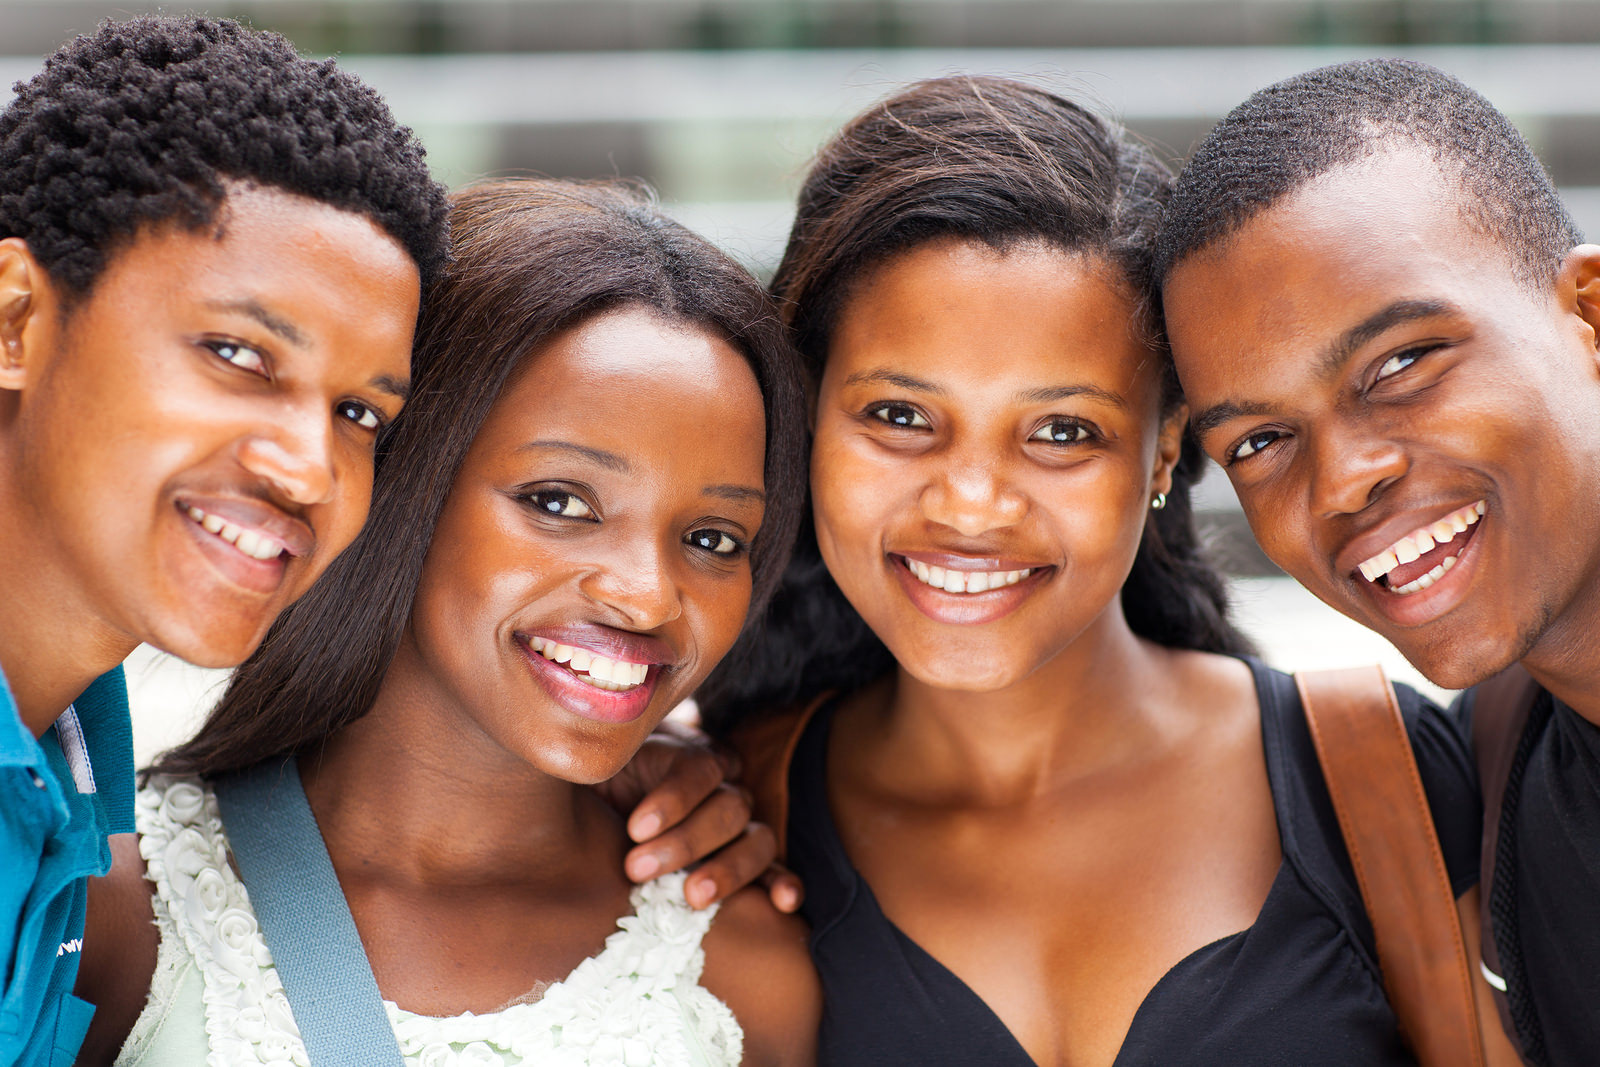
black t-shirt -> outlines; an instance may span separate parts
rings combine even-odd
[[[1264,751],[1284,860],[1252,927],[1202,947],[1178,963],[1156,985],[1137,1010],[1116,1067],[1219,1067],[1413,1064],[1384,995],[1376,964],[1373,937],[1292,678],[1251,661],[1261,708]],[[788,862],[806,882],[804,913],[812,927],[811,946],[825,996],[819,1043],[819,1064],[1029,1067],[1032,1061],[988,1005],[964,983],[889,921],[843,850],[829,811],[824,781],[832,705],[820,709],[801,737],[791,764]],[[1476,883],[1481,811],[1467,748],[1452,721],[1409,689],[1396,688],[1456,894]]]
[[[1528,1061],[1541,1067],[1588,1067],[1600,1062],[1600,729],[1541,690],[1520,742],[1501,808],[1499,863],[1511,857],[1515,877],[1505,884],[1497,866],[1491,901],[1495,938],[1520,1043]]]

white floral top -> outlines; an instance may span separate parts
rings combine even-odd
[[[698,983],[705,958],[700,944],[715,910],[693,911],[682,899],[682,874],[663,877],[632,891],[633,914],[622,918],[602,949],[532,1003],[519,1002],[497,1012],[440,1018],[414,1014],[385,1001],[405,1062],[416,1067],[580,1067],[716,1067],[740,1063],[743,1033],[729,1009]],[[309,1066],[294,1018],[243,885],[228,861],[228,846],[213,793],[194,779],[156,776],[137,798],[137,822],[160,935],[157,970],[148,1002],[116,1062],[119,1067],[233,1067],[237,1065]]]

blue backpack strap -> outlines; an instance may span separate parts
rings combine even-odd
[[[248,892],[249,899],[282,982],[312,1067],[404,1067],[404,1060],[328,852],[306,798],[293,756],[284,761],[271,760],[219,778],[213,783],[230,846]]]

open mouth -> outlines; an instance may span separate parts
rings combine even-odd
[[[528,646],[546,659],[565,668],[578,679],[596,688],[611,692],[627,692],[635,689],[645,683],[651,664],[635,663],[601,656],[585,648],[568,645],[535,636],[528,638]]]
[[[287,545],[265,533],[237,525],[190,504],[185,510],[188,517],[207,532],[232,546],[246,556],[263,562],[283,558],[288,554]]]
[[[1358,571],[1367,582],[1377,585],[1398,596],[1407,596],[1429,588],[1455,566],[1458,558],[1476,531],[1476,525],[1485,513],[1485,502],[1481,500],[1450,513],[1442,518],[1418,528],[1358,565]]]
[[[902,561],[907,569],[917,581],[936,589],[955,594],[976,594],[1015,585],[1033,573],[1034,568],[1025,568],[1018,570],[955,570],[927,564],[918,560],[901,557]]]

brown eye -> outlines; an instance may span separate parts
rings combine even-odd
[[[547,515],[569,518],[591,520],[595,517],[592,509],[576,494],[562,490],[546,489],[530,493],[524,498],[537,510]]]
[[[916,408],[906,404],[896,403],[883,403],[870,408],[869,413],[872,417],[895,426],[905,428],[925,428],[930,425],[928,421]]]
[[[714,529],[702,529],[691,532],[685,539],[687,543],[697,548],[720,555],[731,556],[743,551],[744,545],[735,538],[723,531]]]
[[[1085,425],[1074,420],[1054,419],[1042,426],[1031,435],[1028,440],[1041,441],[1057,444],[1070,444],[1088,440],[1093,436]]]

